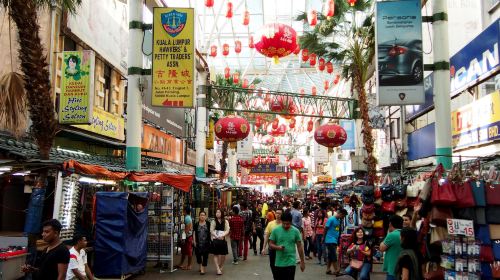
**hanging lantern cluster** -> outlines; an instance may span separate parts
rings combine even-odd
[[[205,0],[205,6],[208,8],[210,8],[214,6],[214,0]]]
[[[229,54],[229,46],[226,42],[224,45],[223,43],[223,49],[222,53],[225,57],[226,56]]]
[[[287,129],[285,124],[281,124],[275,129],[273,129],[272,126],[269,126],[267,132],[270,135],[276,137],[284,136],[286,132]]]
[[[289,115],[288,114],[292,114],[296,113],[297,109],[297,107],[291,96],[285,96],[279,95],[281,96],[276,96],[272,101],[270,105],[270,109],[272,112],[279,113],[283,113],[287,115],[282,116],[288,119]]]
[[[335,7],[335,3],[334,0],[326,0],[324,4],[323,11],[324,16],[328,18],[326,19],[329,19],[334,16]]]
[[[293,52],[297,47],[297,35],[295,30],[291,27],[287,25],[279,23],[273,23],[271,24],[267,24],[262,27],[257,38],[258,42],[255,45],[256,49],[262,54],[267,57],[273,58],[275,63],[278,63],[279,58],[287,56]]]
[[[231,74],[230,73],[230,69],[229,67],[225,67],[224,72],[224,76],[226,80],[230,78]]]
[[[214,127],[214,131],[217,137],[222,140],[226,142],[230,142],[231,146],[235,146],[236,142],[245,139],[249,134],[250,130],[250,126],[248,122],[245,118],[238,116],[233,115],[229,115],[218,120]]]
[[[324,89],[326,92],[329,88],[330,84],[328,80],[325,80],[324,83]]]
[[[329,148],[332,148],[340,146],[346,142],[347,138],[347,134],[345,130],[341,126],[331,123],[327,123],[317,128],[314,134],[314,138],[317,143],[321,145],[325,146]]]
[[[279,125],[279,119],[277,118],[275,118],[272,123],[271,125],[272,129],[277,129]]]
[[[245,10],[243,14],[243,25],[246,26],[249,24],[250,16],[250,14],[248,10]]]
[[[313,9],[309,11],[308,14],[307,18],[308,18],[309,25],[313,27],[317,25],[318,21],[317,15],[317,11]]]
[[[296,122],[295,118],[291,118],[290,120],[289,127],[290,129],[294,129],[296,124]]]
[[[308,49],[303,49],[302,52],[302,61],[305,62],[309,60],[309,53]]]
[[[328,74],[329,74],[333,73],[334,67],[333,68],[333,63],[331,62],[327,62],[326,65],[326,69]]]
[[[309,62],[310,66],[314,66],[316,65],[317,55],[313,53],[314,54],[311,54],[309,58]]]
[[[227,4],[226,17],[226,18],[231,19],[233,15],[233,6],[232,2],[229,1]]]
[[[302,159],[298,158],[294,158],[289,161],[289,168],[293,170],[298,171],[304,168],[305,164],[305,163]]]
[[[242,48],[241,41],[237,40],[235,42],[235,51],[238,55],[241,52]]]
[[[340,79],[340,75],[336,75],[336,77],[334,81],[333,81],[336,86],[338,84]]]
[[[252,158],[254,159],[240,160],[239,159],[239,163],[241,167],[250,169],[255,167],[259,164],[259,160],[256,158]]]
[[[265,135],[262,139],[262,142],[267,145],[271,145],[275,143],[275,138],[273,136],[269,135]]]
[[[260,116],[256,116],[255,121],[255,126],[256,128],[260,128],[262,125],[263,121],[261,117]]]
[[[351,7],[355,5],[357,1],[358,0],[347,0],[347,1],[350,5]]]
[[[321,57],[318,61],[318,70],[322,72],[324,71],[326,66],[325,64],[325,60],[322,58]]]
[[[307,130],[308,132],[312,132],[312,131],[314,127],[314,123],[312,119],[310,121],[309,119],[307,126]]]
[[[216,45],[212,45],[210,48],[210,56],[212,57],[216,57],[217,55],[217,47]]]

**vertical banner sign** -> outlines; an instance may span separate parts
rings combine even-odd
[[[237,159],[253,159],[253,133],[251,129],[249,134],[246,138],[242,140],[237,142]]]
[[[83,51],[69,51],[63,52],[63,63],[61,87],[61,92],[59,104],[59,123],[64,124],[90,124],[92,120],[94,85],[94,78],[95,56],[94,51],[85,50]]]
[[[341,147],[342,150],[355,150],[355,142],[356,138],[355,127],[355,121],[353,120],[340,120],[340,126],[343,127],[346,132],[347,136],[347,140],[346,141]]]
[[[422,24],[421,11],[421,5],[420,0],[407,0],[403,1],[385,1],[376,3],[376,42],[377,66],[378,80],[377,78],[378,93],[377,97],[378,105],[404,105],[425,104],[425,98],[423,80]]]
[[[206,149],[213,149],[214,147],[214,127],[215,121],[214,119],[210,119],[209,122],[209,128],[206,139]]]
[[[314,142],[313,147],[314,149],[313,154],[315,163],[325,163],[329,162],[329,157],[328,148],[324,146],[319,144],[315,141]]]
[[[195,76],[194,67],[194,9],[186,8],[154,8],[153,33],[153,44],[152,85],[152,106],[175,107],[180,107],[189,108],[193,107],[194,83]]]

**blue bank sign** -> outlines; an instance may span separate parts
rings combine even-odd
[[[487,28],[455,55],[450,58],[451,91],[452,95],[458,93],[475,84],[479,81],[484,79],[500,69],[498,44],[500,35],[499,30],[500,20],[497,20]]]

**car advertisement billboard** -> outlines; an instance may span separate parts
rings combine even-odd
[[[404,105],[423,104],[425,100],[423,80],[422,26],[420,0],[406,0],[404,1],[391,1],[377,2],[376,7],[376,44],[377,66],[378,105]]]

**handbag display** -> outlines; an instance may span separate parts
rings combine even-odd
[[[392,181],[392,180],[389,175],[386,175],[383,180],[382,185],[380,188],[382,196],[381,196],[383,201],[392,201],[394,198],[394,187]]]
[[[487,224],[486,217],[486,212],[485,207],[477,207],[473,210],[475,211],[475,216],[473,220],[474,220],[476,224],[481,225],[485,225]]]
[[[447,207],[444,207],[434,206],[431,211],[431,219],[430,217],[431,223],[432,223],[438,226],[442,226],[446,227],[447,225],[447,219],[451,219],[453,217],[451,208]]]
[[[481,262],[492,262],[494,261],[494,257],[493,252],[491,245],[481,245],[480,250],[480,255],[479,257]]]
[[[456,208],[454,212],[454,217],[459,218],[457,219],[474,220],[476,216],[475,208]]]
[[[407,194],[407,186],[403,184],[399,184],[394,187],[394,199],[397,200],[403,199],[406,198]]]
[[[374,196],[377,200],[378,199],[382,197],[382,194],[380,188],[376,187],[378,188],[375,188],[374,192]]]
[[[493,242],[492,240],[493,249],[493,253],[495,261],[500,261],[500,240],[494,240]]]
[[[444,279],[444,268],[439,265],[440,264],[435,263],[427,262],[425,271],[424,272],[423,276],[424,280],[440,280]]]
[[[488,182],[485,187],[486,197],[486,201],[487,205],[489,205],[500,206],[500,184],[498,183],[492,183]]]
[[[446,239],[447,239],[448,235],[447,229],[446,227],[442,227],[438,226],[431,229],[431,236],[430,243],[440,242]]]
[[[395,208],[396,204],[394,201],[384,201],[382,204],[381,209],[382,207],[382,212],[387,213],[393,213],[395,212]]]
[[[486,219],[488,224],[500,224],[500,207],[496,206],[490,206],[486,208]]]
[[[423,186],[418,196],[420,199],[425,201],[426,200],[429,198],[432,190],[432,178],[428,178],[423,184]]]
[[[373,195],[367,196],[363,194],[361,197],[362,202],[365,204],[373,204],[375,201],[375,199]]]
[[[476,180],[478,181],[471,180],[470,183],[472,190],[476,206],[486,207],[485,186],[485,182],[482,180]]]
[[[372,196],[373,198],[374,194],[374,186],[363,186],[362,189],[362,195],[365,196]]]
[[[495,225],[491,224],[487,226],[489,229],[489,238],[493,240],[500,239],[500,225]],[[487,241],[490,242],[492,241]]]
[[[465,181],[467,182],[457,182],[452,184],[452,188],[455,193],[455,196],[457,201],[456,206],[460,208],[472,207],[476,206],[473,193],[470,181]]]
[[[431,197],[431,201],[433,205],[443,206],[447,206],[455,204],[457,200],[451,183],[449,180],[441,180],[444,172],[444,167],[440,163],[434,172],[431,186],[432,188]]]
[[[480,240],[482,244],[491,244],[490,227],[487,225],[478,225],[475,230],[476,239]]]
[[[361,269],[363,265],[363,261],[362,261],[355,259],[351,259],[350,264],[349,262],[350,267],[356,270],[360,270]]]

